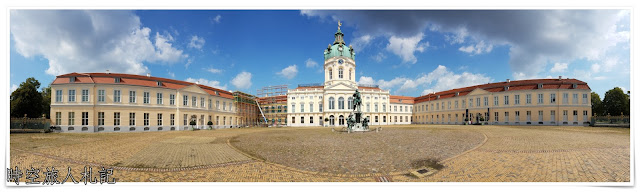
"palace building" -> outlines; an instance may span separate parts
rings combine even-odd
[[[286,85],[272,86],[258,90],[258,97],[242,92],[231,92],[195,83],[156,77],[113,73],[73,73],[57,76],[51,85],[51,122],[60,132],[115,132],[187,130],[193,128],[227,128],[262,125],[277,126],[316,126],[339,127],[346,126],[346,119],[353,110],[353,95],[356,90],[360,92],[362,100],[362,112],[372,125],[421,124],[452,124],[479,123],[501,125],[587,125],[591,117],[591,91],[586,82],[574,79],[538,79],[498,82],[448,90],[416,97],[390,95],[389,90],[380,89],[378,85],[364,85],[356,83],[356,64],[354,47],[346,45],[339,23],[338,29],[334,36],[334,42],[324,50],[324,83],[300,84],[296,89],[289,89]]]
[[[207,124],[210,120],[215,128],[227,128],[240,126],[247,119],[239,117],[235,107],[233,93],[199,84],[157,77],[111,73],[73,73],[57,76],[51,85],[52,96],[51,109],[52,125],[56,126],[59,131],[66,132],[115,132],[188,130],[192,121],[196,123],[195,128],[208,128]]]

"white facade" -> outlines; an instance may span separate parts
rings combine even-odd
[[[352,100],[356,89],[361,93],[362,103],[361,110],[365,117],[369,117],[371,125],[409,124],[411,122],[404,119],[411,119],[411,112],[412,104],[394,104],[390,103],[390,95],[388,90],[382,90],[376,87],[364,86],[359,87],[356,81],[356,63],[354,59],[355,54],[351,46],[347,47],[344,42],[339,28],[336,37],[336,41],[325,50],[324,75],[324,81],[323,85],[316,85],[302,86],[288,91],[287,98],[288,109],[287,114],[287,126],[332,126],[339,127],[346,126],[346,119],[353,110],[354,112]],[[392,111],[393,107],[397,105],[403,107],[402,111],[396,112]],[[403,118],[402,121],[393,122],[392,117]],[[403,109],[407,106],[407,110]]]

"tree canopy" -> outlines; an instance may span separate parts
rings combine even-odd
[[[26,79],[26,81],[21,83],[19,87],[15,91],[11,93],[10,100],[10,115],[13,117],[23,117],[25,113],[29,117],[34,118],[41,117],[44,111],[45,105],[43,102],[43,97],[42,93],[38,92],[40,84],[35,78],[31,77]]]
[[[623,90],[618,87],[616,87],[606,92],[605,95],[603,102],[602,102],[604,106],[605,110],[605,112],[609,115],[616,116],[621,114],[621,113],[625,115],[629,115],[630,109],[630,100],[629,95],[625,94]]]
[[[602,101],[600,97],[596,92],[592,92],[591,95],[592,114],[593,115],[601,116],[605,115],[605,110]]]

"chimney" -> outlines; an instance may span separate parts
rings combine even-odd
[[[560,76],[559,75],[558,80],[561,80],[562,78],[562,76]]]
[[[196,81],[195,84],[199,85],[199,81]]]
[[[510,79],[506,79],[506,82],[509,83],[510,83]]]
[[[150,77],[151,76],[150,73],[147,73],[147,77]]]
[[[106,73],[106,74],[110,74],[110,72],[107,68]]]

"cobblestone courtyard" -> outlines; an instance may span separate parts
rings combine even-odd
[[[384,127],[382,133],[334,134],[327,128],[254,128],[190,131],[119,133],[10,134],[10,164],[24,169],[29,167],[40,168],[55,166],[65,176],[67,167],[71,167],[73,175],[79,175],[85,165],[92,166],[95,170],[102,166],[114,168],[114,176],[120,182],[185,182],[189,181],[208,182],[272,182],[276,181],[297,182],[334,182],[347,181],[376,182],[382,177],[395,182],[512,182],[628,182],[630,178],[630,129],[578,127],[498,126],[418,125]],[[407,174],[414,169],[405,165],[415,158],[437,158],[444,168],[432,175],[420,179]],[[347,141],[352,137],[366,148],[355,157],[345,157],[345,151],[336,151]],[[365,158],[367,169],[349,171],[348,162],[358,161],[358,157]],[[322,164],[335,165],[343,161],[347,171],[329,168],[322,168]],[[319,146],[317,142],[327,142],[327,148]],[[384,166],[376,169],[376,162]],[[372,137],[363,140],[355,137]]]

